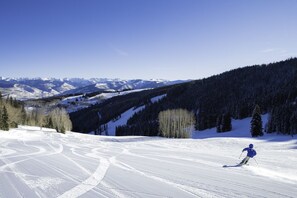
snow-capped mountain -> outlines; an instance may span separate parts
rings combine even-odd
[[[118,91],[134,89],[154,88],[183,82],[183,81],[152,80],[124,80],[116,79],[94,78],[89,79],[77,78],[65,78],[61,79],[51,78],[8,78],[0,77],[0,90],[4,96],[9,95],[12,97],[23,100],[28,99],[40,98],[52,96],[60,94],[82,94],[95,92],[100,91]]]
[[[126,90],[143,89],[154,88],[180,83],[184,81],[177,81],[157,80],[143,80],[139,79],[133,80],[108,79],[91,79],[90,78],[91,84],[87,86],[83,86],[64,92],[64,94],[75,94],[86,93],[90,93],[98,91],[121,91]]]

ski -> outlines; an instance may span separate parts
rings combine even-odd
[[[234,165],[223,165],[222,167],[226,168],[231,167],[236,167],[249,166],[249,164],[238,164]]]

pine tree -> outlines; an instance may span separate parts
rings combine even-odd
[[[227,114],[221,115],[217,118],[217,131],[218,133],[223,132],[231,131],[232,129],[231,119],[231,115],[229,113],[225,113]]]
[[[217,118],[217,131],[218,133],[222,132],[222,117],[220,114]]]
[[[24,125],[26,121],[27,118],[26,111],[23,105],[21,105],[21,124]]]
[[[13,105],[13,98],[11,97],[9,97],[9,103],[12,107]]]
[[[231,131],[232,129],[231,119],[231,115],[228,113],[227,113],[223,115],[222,122],[222,132],[224,132]]]
[[[3,106],[2,113],[1,118],[2,116],[2,130],[8,131],[9,129],[9,127],[8,120],[9,122],[7,110],[5,106]]]
[[[2,112],[2,108],[0,108],[0,130],[2,130],[3,126]],[[1,107],[1,106],[0,105],[0,107]]]
[[[261,111],[259,106],[257,105],[256,105],[253,111],[251,123],[251,130],[250,130],[252,137],[264,136],[263,135],[262,126]]]
[[[293,135],[297,134],[297,111],[296,111],[291,115],[290,122],[290,134],[293,138]]]

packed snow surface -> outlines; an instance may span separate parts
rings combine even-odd
[[[0,198],[37,197],[72,197],[146,197],[150,198],[165,197],[191,198],[198,197],[224,197],[229,198],[240,197],[297,197],[297,139],[283,136],[269,135],[256,139],[248,137],[248,133],[242,133],[237,137],[241,125],[237,121],[234,125],[234,132],[222,134],[218,138],[211,131],[203,132],[197,132],[193,135],[194,139],[168,139],[157,137],[117,137],[97,136],[68,132],[64,136],[49,129],[44,129],[22,126],[17,129],[13,129],[8,132],[0,131]],[[258,153],[256,160],[250,159],[249,166],[237,167],[231,167],[240,161],[239,157],[243,148],[253,143]],[[224,169],[223,165],[231,165]]]

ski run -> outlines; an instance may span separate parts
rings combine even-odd
[[[278,197],[297,197],[297,139],[288,136],[266,135],[260,138],[249,138],[249,119],[233,121],[233,132],[217,134],[214,129],[201,132],[195,132],[192,139],[167,139],[159,137],[125,137],[97,136],[68,132],[64,134],[57,133],[50,129],[42,129],[34,127],[21,126],[8,132],[0,131],[0,198],[27,198],[44,197],[48,198],[99,197],[143,197],[147,198],[168,197],[188,198],[201,197],[233,197],[265,197],[269,198]],[[258,154],[255,159],[250,159],[248,166],[235,167],[245,155],[245,153],[239,158],[243,148],[247,146],[252,142]]]

